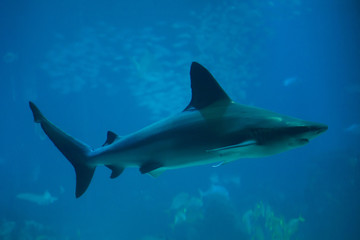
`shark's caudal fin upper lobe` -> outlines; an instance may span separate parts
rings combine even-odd
[[[70,162],[73,166],[75,170],[76,174],[76,197],[79,197],[85,192],[89,185],[93,176],[95,169],[95,167],[87,165],[87,161],[91,151],[91,147],[72,137],[64,132],[49,121],[45,118],[33,102],[29,102],[29,104],[33,114],[35,122],[40,123],[42,128],[46,134],[54,144]]]

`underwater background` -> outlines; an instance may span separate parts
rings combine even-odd
[[[0,113],[0,239],[42,240],[47,239],[135,239],[142,240],[255,239],[360,239],[360,4],[355,0],[184,0],[118,1],[76,0],[50,1],[2,0],[0,4]],[[98,167],[89,189],[80,199],[75,198],[75,174],[73,168],[33,121],[28,101],[34,101],[49,120],[70,134],[94,147],[103,145],[108,129],[120,135],[126,135],[160,119],[183,110],[190,100],[190,87],[189,70],[192,60],[203,64],[214,76],[233,100],[303,119],[328,124],[329,130],[303,147],[267,158],[243,159],[215,168],[207,165],[168,171],[157,178],[140,174],[137,168],[129,168],[118,178],[111,181],[109,169]]]

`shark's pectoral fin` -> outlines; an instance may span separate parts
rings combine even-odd
[[[223,161],[221,162],[219,162],[211,166],[215,168],[221,166],[226,162]]]
[[[254,140],[248,140],[243,142],[242,142],[238,144],[231,145],[223,147],[212,149],[207,150],[207,152],[221,152],[225,151],[232,150],[239,148],[247,147],[250,146],[255,145],[258,143]]]
[[[111,131],[108,131],[107,134],[107,138],[105,142],[102,146],[106,146],[112,144],[115,140],[121,138],[118,135]]]
[[[163,167],[163,164],[159,162],[153,161],[149,161],[151,162],[147,162],[143,164],[140,168],[140,172],[143,174],[149,173],[159,168]]]
[[[117,177],[124,171],[124,167],[113,165],[107,165],[105,166],[112,170],[112,172],[110,178],[113,179]]]

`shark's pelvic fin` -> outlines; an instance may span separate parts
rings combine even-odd
[[[40,123],[42,128],[46,134],[54,144],[70,162],[73,166],[75,170],[76,174],[76,197],[79,197],[85,192],[89,185],[93,176],[95,169],[95,167],[87,165],[87,161],[91,151],[91,147],[72,137],[64,132],[44,117],[40,111],[33,102],[29,102],[29,104],[33,114],[35,122]]]
[[[230,103],[231,100],[215,79],[208,70],[198,63],[194,61],[191,66],[190,75],[191,79],[192,99],[188,106],[183,111],[194,110],[194,109],[199,110],[208,106],[214,103],[221,101],[225,103]]]
[[[148,173],[149,174],[153,177],[155,177],[155,178],[159,176],[164,172],[165,172],[166,169],[162,168],[157,168],[159,169],[156,169]]]
[[[162,163],[154,161],[149,161],[151,162],[148,162],[144,164],[140,167],[140,172],[143,174],[149,173],[162,167],[163,167]]]

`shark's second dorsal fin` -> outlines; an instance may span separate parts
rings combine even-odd
[[[118,135],[111,131],[108,131],[107,134],[107,138],[104,144],[102,145],[105,146],[112,144],[116,139],[121,138]]]
[[[191,101],[187,107],[183,110],[186,111],[195,109],[199,110],[208,106],[216,102],[224,101],[222,102],[230,104],[231,100],[209,71],[197,62],[193,62],[191,66],[190,75],[191,79],[192,97]]]

